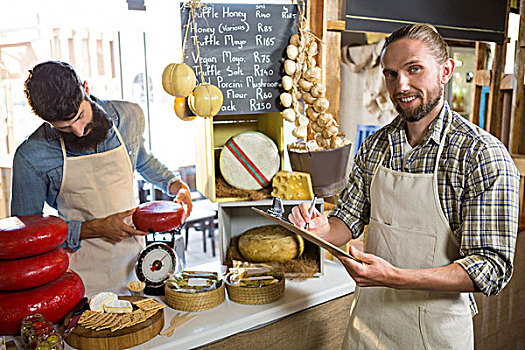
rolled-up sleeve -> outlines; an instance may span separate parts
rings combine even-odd
[[[463,257],[455,262],[464,268],[473,281],[485,295],[497,295],[509,281],[512,274],[518,224],[519,206],[519,174],[510,156],[501,144],[491,144],[476,154],[470,168],[471,172],[467,175],[465,187],[466,191],[462,207],[463,222],[461,229],[460,255]]]
[[[364,227],[369,221],[369,200],[367,194],[367,182],[365,178],[368,174],[362,169],[366,169],[363,160],[363,148],[357,153],[352,170],[349,176],[349,180],[347,185],[338,198],[337,206],[331,211],[328,217],[336,217],[343,221],[351,232],[354,239],[358,237],[363,231]]]

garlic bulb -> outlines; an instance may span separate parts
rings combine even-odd
[[[282,110],[282,115],[284,119],[290,122],[292,122],[294,121],[296,116],[296,112],[291,108],[288,108],[283,111]]]
[[[313,83],[309,82],[309,81],[303,78],[302,77],[299,81],[299,87],[305,92],[309,92],[313,86]],[[318,96],[313,96],[316,97]]]
[[[313,107],[308,107],[306,110],[306,114],[308,118],[309,118],[313,121],[317,120],[319,114],[317,113]]]
[[[288,93],[282,93],[280,96],[280,100],[282,105],[286,108],[290,107],[292,104],[292,95]]]
[[[297,46],[293,45],[288,45],[286,50],[288,58],[291,60],[295,60],[297,57],[299,53]]]
[[[298,46],[300,45],[300,37],[298,33],[294,34],[290,37],[289,42],[291,45]]]
[[[334,125],[330,125],[330,126],[324,128],[322,132],[323,137],[328,139],[334,137],[332,136],[336,136],[338,132],[338,128]]]
[[[323,137],[321,134],[316,134],[315,137],[315,139],[318,145],[323,148],[329,148],[330,145],[328,140],[324,138]]]
[[[284,63],[284,70],[286,74],[292,76],[296,71],[296,64],[294,61],[287,59]]]
[[[338,148],[343,146],[344,145],[344,141],[339,137],[335,137],[330,140],[330,148]]]
[[[323,83],[317,83],[313,85],[310,92],[312,95],[313,96],[317,98],[318,97],[324,96],[326,89]]]
[[[313,105],[315,110],[318,112],[322,112],[326,111],[329,107],[329,101],[325,97],[321,97],[321,98],[316,99]]]
[[[308,92],[306,92],[302,94],[302,97],[305,103],[310,105],[315,104],[313,103],[317,100]]]
[[[310,121],[306,116],[302,115],[298,115],[296,119],[295,120],[295,125],[298,126],[308,126],[308,125]]]
[[[317,67],[312,67],[308,69],[303,73],[303,77],[309,81],[313,83],[320,81],[321,77],[321,68]]]
[[[308,48],[308,55],[311,56],[315,56],[318,52],[318,46],[316,41],[312,41],[310,44],[310,46]]]
[[[317,121],[315,122],[311,122],[310,125],[311,129],[315,132],[318,133],[322,132],[323,128],[323,126],[320,126]]]
[[[307,136],[307,127],[305,126],[298,126],[292,131],[292,135],[298,138],[306,138]]]
[[[330,116],[325,113],[321,113],[318,118],[316,122],[317,122],[317,124],[324,128],[326,126],[330,119]]]
[[[286,75],[282,77],[282,86],[284,90],[289,91],[293,86],[293,81],[292,77]]]

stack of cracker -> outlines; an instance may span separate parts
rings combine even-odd
[[[87,310],[83,312],[78,322],[81,325],[86,328],[98,331],[105,329],[110,329],[112,333],[117,330],[133,326],[145,321],[166,306],[151,298],[147,298],[132,302],[138,309],[134,310],[130,313],[125,313],[121,314],[117,313],[107,313]]]

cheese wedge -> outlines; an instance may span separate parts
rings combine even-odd
[[[90,309],[92,311],[100,312],[104,312],[104,304],[114,300],[117,300],[118,298],[116,294],[111,292],[102,292],[92,297],[89,303]]]
[[[272,188],[273,186],[272,196],[287,200],[311,200],[314,196],[312,188],[311,174],[303,172],[294,172],[280,171],[272,178]]]
[[[105,304],[104,307],[105,312],[110,313],[131,313],[133,309],[132,305],[129,301],[125,300],[112,300]]]

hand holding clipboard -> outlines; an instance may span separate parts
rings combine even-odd
[[[273,215],[267,213],[257,208],[253,207],[252,208],[255,212],[267,218],[285,228],[299,235],[305,239],[327,250],[334,255],[341,255],[351,259],[355,261],[360,262],[353,256],[338,247],[323,239],[313,234],[302,228],[296,226],[291,223]]]

